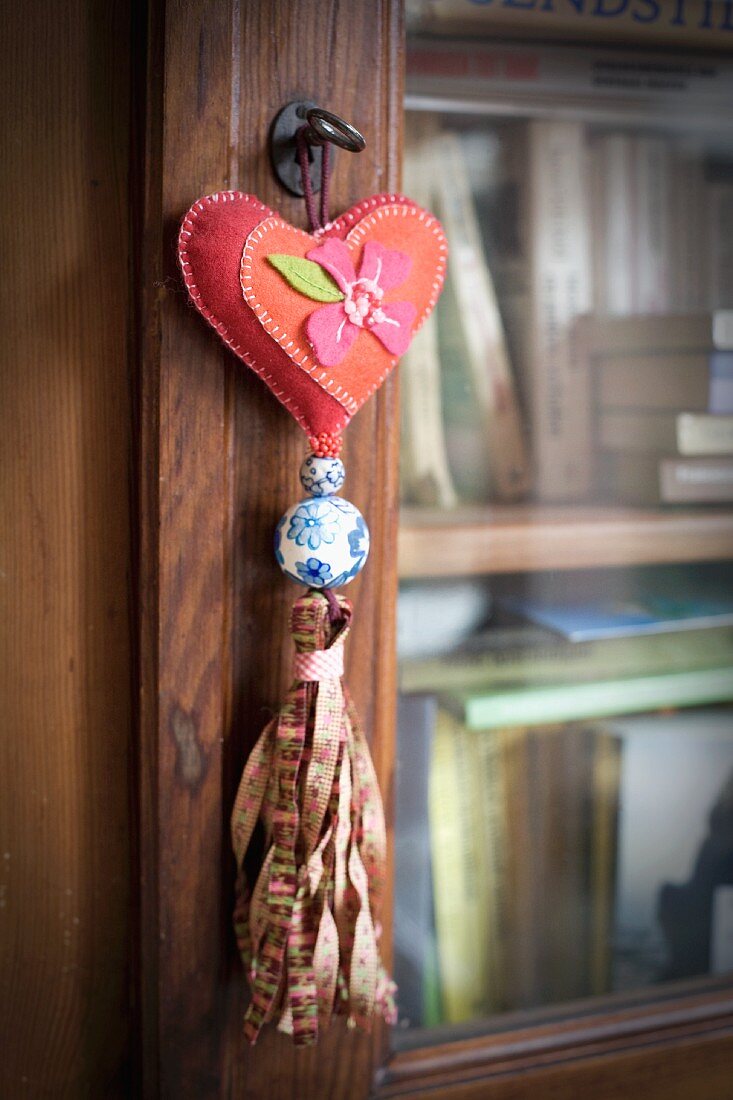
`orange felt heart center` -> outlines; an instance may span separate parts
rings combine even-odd
[[[274,255],[302,259],[329,240],[329,231],[313,236],[295,228],[275,215],[259,223],[248,237],[242,256],[240,278],[244,298],[263,327],[297,366],[308,374],[352,415],[378,387],[398,360],[366,325],[359,331],[339,364],[329,366],[320,361],[308,334],[309,320],[324,304],[296,290],[267,258]],[[396,203],[378,208],[355,223],[344,241],[356,273],[360,270],[365,244],[373,242],[388,250],[406,254],[410,259],[408,275],[400,284],[387,290],[380,299],[386,310],[397,303],[410,303],[413,335],[431,312],[442,287],[446,263],[447,247],[440,223],[418,207]],[[344,310],[344,323],[354,323]]]

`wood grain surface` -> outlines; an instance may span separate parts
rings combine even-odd
[[[73,0],[57,6],[32,0],[21,5],[2,4],[1,71],[3,133],[0,178],[3,271],[0,388],[0,625],[0,925],[3,937],[0,970],[0,1095],[9,1098],[126,1096],[122,1068],[127,1047],[130,899],[129,743],[131,724],[129,582],[130,566],[128,308],[129,11],[125,3]]]
[[[400,1089],[375,1092],[375,1100],[400,1097],[416,1100],[432,1097],[441,1100],[591,1100],[733,1100],[733,1081],[731,1073],[731,1031],[726,1029],[718,1033],[707,1031],[701,1034],[670,1035],[667,1039],[633,1049],[625,1049],[621,1043],[616,1049],[566,1061],[537,1066],[516,1061],[509,1065],[496,1064],[491,1073],[485,1073],[457,1082],[436,1076],[428,1086],[424,1081]]]
[[[424,1033],[424,1045],[395,1052],[378,1071],[374,1100],[388,1100],[404,1096],[417,1097],[434,1093],[449,1100],[478,1095],[475,1083],[480,1081],[488,1096],[500,1098],[522,1094],[516,1090],[525,1083],[539,1094],[566,1098],[589,1095],[615,1096],[627,1087],[630,1096],[647,1095],[650,1079],[657,1078],[657,1091],[648,1094],[661,1099],[670,1083],[667,1065],[677,1066],[671,1076],[677,1089],[696,1087],[695,1095],[715,1100],[732,1095],[720,1089],[720,1071],[733,1044],[733,990],[724,977],[665,984],[652,997],[649,990],[640,990],[509,1014],[494,1022],[478,1021],[464,1029],[463,1037]],[[696,1056],[701,1047],[711,1051],[708,1064]],[[635,1084],[645,1081],[644,1092],[633,1092]],[[687,1048],[692,1054],[687,1064],[681,1054]]]
[[[227,821],[246,754],[285,689],[291,658],[286,619],[298,589],[280,575],[272,555],[272,532],[279,516],[299,493],[297,474],[305,437],[262,384],[225,350],[186,301],[174,260],[175,231],[181,217],[198,195],[228,187],[255,193],[298,225],[306,225],[303,203],[287,197],[271,177],[266,146],[268,127],[279,108],[294,98],[312,98],[357,125],[368,139],[361,155],[336,154],[331,207],[337,212],[365,195],[395,186],[402,91],[394,76],[401,35],[397,3],[297,5],[280,0],[249,4],[176,0],[152,11],[149,78],[143,308],[144,347],[142,487],[143,516],[141,805],[142,809],[142,1053],[146,1094],[182,1097],[365,1097],[370,1087],[375,1046],[382,1038],[335,1027],[315,1051],[294,1052],[290,1040],[271,1030],[250,1050],[240,1036],[247,989],[231,931],[233,867]],[[389,795],[394,695],[393,626],[395,589],[396,455],[396,388],[392,382],[362,410],[346,435],[347,494],[365,514],[372,532],[372,552],[364,575],[348,589],[356,608],[346,674],[372,740],[383,786]]]

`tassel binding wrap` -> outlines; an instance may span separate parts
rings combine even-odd
[[[237,867],[235,931],[253,994],[243,1023],[246,1037],[254,1043],[264,1023],[274,1021],[300,1045],[313,1044],[334,1015],[345,1015],[349,1023],[368,1027],[375,1014],[395,1022],[395,988],[380,963],[377,942],[381,931],[378,920],[385,875],[385,831],[382,804],[368,746],[346,687],[342,683],[344,645],[350,629],[351,605],[347,599],[311,589],[294,604],[290,627],[296,645],[294,680],[278,715],[265,728],[247,762],[233,809],[232,838]],[[253,887],[248,884],[243,863],[258,819],[265,833],[264,859]]]

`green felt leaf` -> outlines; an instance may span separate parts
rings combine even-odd
[[[344,299],[345,295],[341,292],[333,278],[318,264],[309,260],[285,254],[271,254],[266,258],[284,277],[290,286],[311,299],[322,302],[336,302]]]

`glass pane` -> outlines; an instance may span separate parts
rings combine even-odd
[[[547,503],[614,503],[648,506],[730,502],[733,494],[733,166],[730,145],[682,133],[601,126],[565,117],[508,120],[414,109],[408,114],[404,190],[442,219],[451,248],[447,280],[436,311],[417,336],[402,365],[403,389],[402,493],[405,504],[439,507],[532,499]]]
[[[399,609],[400,686],[396,788],[395,897],[395,965],[401,1024],[413,1028],[466,1023],[486,1016],[632,990],[683,978],[733,971],[733,711],[725,703],[733,698],[733,594],[728,563],[704,566],[523,574],[402,585]]]
[[[396,790],[395,965],[403,1041],[420,1042],[421,1029],[447,1026],[451,1035],[501,1025],[511,1012],[584,1002],[583,1012],[606,997],[733,971],[733,307],[733,59],[628,48],[536,42],[523,16],[524,39],[491,40],[489,6],[433,0],[411,4],[405,131],[404,192],[440,217],[451,252],[443,295],[401,364],[402,424],[399,630],[400,686]],[[466,24],[448,15],[472,7],[486,9]]]

